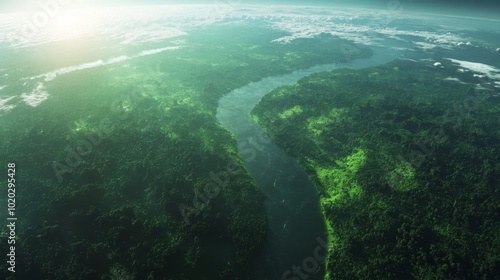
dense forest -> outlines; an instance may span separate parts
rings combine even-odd
[[[500,279],[500,133],[498,129],[500,110],[500,94],[488,78],[457,72],[446,62],[440,67],[435,67],[424,61],[398,60],[383,66],[354,71],[343,69],[316,74],[303,78],[296,84],[275,89],[261,100],[252,113],[252,117],[265,128],[272,139],[298,160],[314,183],[321,197],[321,205],[329,233],[329,251],[326,279]]]
[[[283,33],[265,28],[238,26],[223,26],[216,28],[192,31],[186,39],[187,46],[180,49],[94,69],[87,69],[62,75],[51,81],[21,80],[5,89],[15,94],[28,82],[51,93],[48,99],[36,108],[21,105],[1,116],[0,158],[17,164],[17,238],[18,270],[14,276],[19,279],[243,279],[252,270],[253,263],[262,246],[267,230],[263,195],[242,164],[232,135],[219,124],[215,116],[218,100],[229,91],[264,77],[280,74],[326,62],[345,61],[358,57],[369,56],[370,52],[329,36],[300,40],[285,45],[270,42]],[[29,73],[17,73],[21,75],[37,75],[61,66],[64,61],[51,61],[33,50],[39,60]],[[1,229],[1,247],[7,252],[8,227]],[[28,61],[34,57],[29,48],[15,53]],[[0,266],[0,278],[7,279],[7,265],[4,261]],[[356,52],[345,53],[348,46]]]

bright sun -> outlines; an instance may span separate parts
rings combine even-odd
[[[56,36],[69,37],[78,36],[90,31],[97,24],[95,20],[96,12],[95,8],[78,8],[80,9],[63,10],[57,15],[53,17],[47,27],[48,27],[47,31],[52,35]]]

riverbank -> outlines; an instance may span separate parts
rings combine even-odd
[[[341,63],[320,65],[279,76],[272,76],[236,89],[222,98],[219,102],[217,117],[223,126],[233,133],[238,144],[240,155],[250,173],[267,197],[266,210],[270,224],[266,248],[273,248],[262,253],[262,259],[273,259],[272,263],[264,265],[268,267],[275,267],[274,271],[260,277],[264,279],[273,279],[277,277],[285,277],[287,272],[291,267],[301,263],[311,255],[318,243],[317,239],[326,240],[327,228],[325,228],[325,219],[319,207],[320,199],[301,167],[297,164],[295,160],[269,139],[268,135],[252,120],[249,114],[254,107],[268,92],[277,87],[295,83],[302,78],[310,74],[343,67],[363,68],[384,63],[393,59],[395,54],[379,49],[368,58],[361,57],[348,63]],[[303,274],[314,279],[323,279],[323,269],[320,274],[310,272]]]
[[[138,279],[172,277],[176,279],[244,279],[253,268],[253,262],[263,246],[268,229],[264,195],[249,175],[240,158],[234,138],[216,119],[217,102],[224,94],[260,78],[287,73],[322,62],[340,61],[346,59],[337,43],[343,42],[331,36],[298,40],[288,44],[271,42],[283,33],[258,24],[243,26],[221,26],[191,30],[184,40],[145,45],[110,53],[85,49],[73,54],[75,61],[50,60],[52,42],[40,49],[20,49],[8,58],[29,70],[3,69],[10,83],[0,91],[9,104],[2,107],[0,127],[1,134],[0,157],[16,163],[19,183],[16,195],[19,202],[17,236],[23,236],[16,243],[16,256],[31,256],[17,273],[17,277],[29,279],[63,277],[75,279],[106,277],[112,279],[131,277]],[[26,60],[34,53],[52,63],[46,64]],[[0,278],[8,278],[7,262],[0,266]],[[0,231],[1,244],[7,244],[8,231]],[[125,57],[119,52],[131,54]]]
[[[275,89],[264,97],[252,112],[252,116],[264,127],[273,140],[297,160],[307,173],[320,194],[321,205],[329,230],[329,255],[325,279],[373,279],[383,277],[390,279],[441,279],[457,277],[473,278],[494,277],[496,273],[499,222],[496,216],[500,199],[497,190],[500,171],[497,156],[500,148],[499,135],[495,127],[498,102],[494,92],[476,88],[477,77],[457,73],[450,62],[438,69],[425,62],[399,60],[383,66],[358,70],[343,69],[315,74],[302,79],[298,83]],[[464,108],[468,106],[467,115],[460,115],[460,110],[451,112],[449,108]],[[459,75],[463,85],[450,78]]]

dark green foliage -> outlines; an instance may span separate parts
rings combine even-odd
[[[330,71],[309,76],[290,86],[276,89],[265,97],[251,114],[265,127],[274,140],[298,159],[320,192],[323,211],[329,228],[331,249],[327,266],[327,279],[497,279],[500,274],[500,180],[500,139],[498,124],[499,105],[492,93],[473,89],[474,85],[465,85],[443,79],[454,74],[451,70],[430,68],[411,61],[397,61],[384,66],[356,71],[348,70]],[[283,117],[283,112],[299,105],[302,112]],[[366,159],[353,161],[361,149]],[[349,171],[349,163],[357,168],[357,172]],[[350,190],[343,195],[338,190]]]
[[[221,27],[192,32],[186,37],[187,45],[181,49],[99,68],[82,70],[62,75],[45,84],[50,97],[35,109],[22,104],[0,117],[0,158],[4,161],[15,161],[18,168],[18,213],[17,245],[19,257],[17,278],[26,279],[243,279],[251,268],[256,254],[261,248],[267,229],[263,196],[239,161],[235,140],[216,120],[217,101],[229,91],[261,78],[284,73],[318,64],[342,60],[338,46],[340,41],[330,36],[296,41],[289,44],[270,43],[280,34],[267,28]],[[58,68],[104,58],[80,56],[71,61],[43,57],[39,52],[36,57],[29,56],[24,61],[34,61],[29,73],[16,73],[16,77],[35,75]],[[230,173],[224,186],[211,197],[207,192],[207,185],[214,182],[212,174]],[[17,94],[26,88],[16,84],[3,90],[8,94]],[[182,203],[189,210],[188,224],[179,208]],[[369,56],[368,49],[359,49],[356,57]],[[5,277],[6,262],[0,264],[0,278]],[[234,173],[227,170],[231,162],[235,167]],[[21,50],[18,56],[29,55],[28,51]],[[2,253],[7,243],[2,239]]]

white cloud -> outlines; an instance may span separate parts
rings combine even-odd
[[[32,80],[35,79],[44,78],[46,82],[53,80],[60,75],[70,73],[76,71],[93,68],[104,66],[121,62],[140,57],[159,53],[170,50],[176,50],[182,48],[179,46],[173,46],[169,47],[155,49],[143,51],[136,55],[132,56],[128,56],[124,55],[108,59],[109,60],[100,60],[61,68],[42,74],[28,78]]]
[[[439,47],[452,50],[460,45],[471,45],[471,42],[464,43],[464,38],[447,30],[445,31],[429,31],[414,29],[405,29],[404,26],[396,28],[389,25],[390,21],[387,21],[387,15],[383,14],[372,13],[362,14],[355,13],[358,17],[336,17],[329,14],[318,16],[312,16],[306,17],[302,15],[292,14],[287,14],[286,16],[274,17],[269,20],[269,25],[274,28],[291,34],[276,39],[272,42],[287,43],[300,38],[312,38],[324,33],[339,37],[359,44],[380,46],[385,39],[390,39],[407,43],[413,43],[416,47],[426,51]],[[339,12],[335,10],[334,14]],[[419,17],[410,18],[411,19],[415,19]]]
[[[472,43],[470,42],[465,42],[459,41],[461,42],[455,42],[454,44],[459,47],[468,46],[472,46]]]
[[[157,26],[155,27],[151,26],[146,27],[148,28],[135,30],[132,32],[122,33],[114,37],[116,39],[121,40],[120,45],[138,45],[143,43],[160,42],[171,38],[183,36],[187,35],[187,33],[177,29],[171,28],[166,28],[163,26]]]
[[[425,42],[416,42],[415,45],[416,45],[420,48],[424,50],[430,50],[435,48],[439,46],[438,45]]]
[[[53,71],[49,72],[36,76],[30,78],[30,79],[45,78],[45,81],[50,81],[54,79],[58,76],[64,74],[80,70],[88,69],[97,67],[105,65],[105,63],[102,59],[97,61],[66,67],[60,68]],[[114,57],[109,61],[115,61]]]
[[[117,63],[128,60],[129,59],[131,59],[128,56],[124,55],[121,56],[109,59],[106,62],[106,64],[112,64]]]
[[[160,42],[172,38],[187,35],[181,29],[192,24],[197,21],[185,21],[180,25],[178,19],[182,17],[187,19],[190,15],[186,9],[177,9],[172,6],[155,7],[149,6],[144,7],[126,8],[128,7],[98,8],[75,11],[64,11],[56,17],[50,19],[48,23],[40,28],[28,29],[26,23],[23,19],[33,19],[33,13],[20,13],[8,15],[0,14],[0,43],[5,42],[14,47],[29,47],[68,39],[89,38],[104,38],[114,40],[117,45],[137,45],[145,43]],[[200,12],[193,8],[190,9],[192,17],[200,17]]]
[[[13,96],[3,99],[0,98],[0,112],[6,112],[11,110],[16,106],[12,104],[8,104],[9,102],[15,98],[15,96]]]
[[[444,23],[449,23],[451,19],[444,16],[435,18],[422,14],[396,11],[369,9],[329,7],[279,6],[243,5],[236,3],[221,3],[209,5],[180,5],[101,8],[86,12],[85,17],[87,24],[70,29],[74,32],[62,32],[51,34],[42,30],[31,37],[11,36],[18,31],[20,14],[16,17],[0,17],[0,42],[7,41],[15,46],[29,46],[72,38],[93,37],[110,39],[118,45],[137,45],[154,42],[162,42],[187,35],[187,30],[202,26],[232,24],[251,20],[264,21],[272,28],[290,33],[273,41],[280,43],[287,43],[300,38],[313,38],[324,32],[360,44],[381,46],[386,38],[415,44],[418,49],[429,50],[437,47],[453,49],[470,39],[453,34],[454,26],[442,27]],[[428,23],[436,27],[435,32],[401,27],[395,28],[390,24],[403,18]]]
[[[43,83],[38,83],[31,93],[24,93],[21,95],[21,99],[28,105],[32,107],[36,107],[40,105],[41,103],[47,99],[49,95],[47,91],[46,91]]]
[[[455,77],[446,77],[448,78],[444,78],[444,80],[449,81],[454,81],[462,84],[466,84],[459,79]]]
[[[167,47],[148,50],[143,51],[137,54],[132,56],[128,56],[124,55],[112,58],[105,60],[99,60],[92,62],[85,63],[61,68],[42,74],[28,78],[26,79],[34,80],[43,78],[46,83],[53,80],[59,76],[65,74],[81,70],[95,68],[113,64],[121,62],[140,57],[156,54],[167,51],[172,50],[176,50],[182,48],[179,46],[170,46],[172,47]],[[30,106],[35,107],[39,105],[49,97],[49,95],[45,88],[44,84],[42,82],[38,82],[38,83],[34,90],[30,93],[24,93],[20,96],[24,102]],[[9,110],[13,108],[8,107]]]
[[[155,49],[143,51],[141,52],[137,55],[138,57],[143,56],[155,54],[170,50],[175,50],[180,49],[180,46],[174,46],[172,47],[168,47]]]
[[[500,69],[498,69],[492,66],[485,64],[475,62],[465,61],[449,58],[445,58],[447,59],[463,68],[478,73],[483,74],[488,77],[495,80],[500,80]]]

